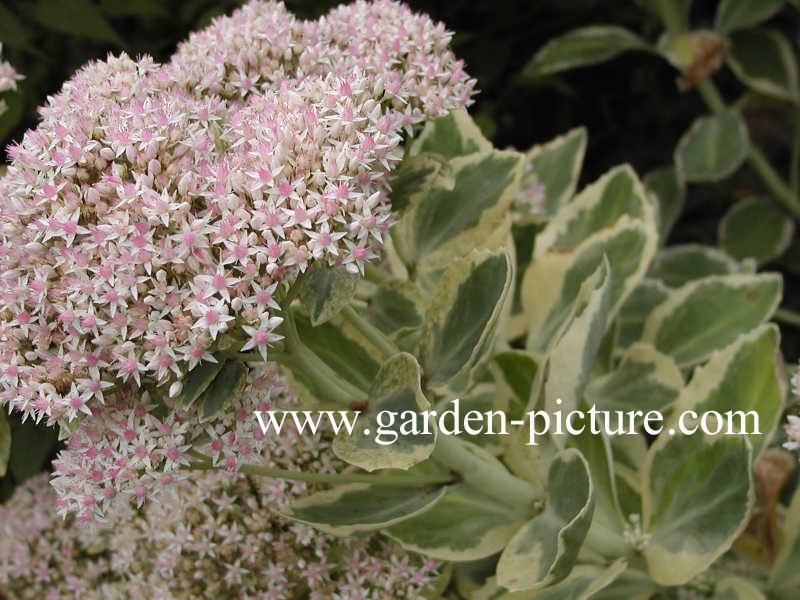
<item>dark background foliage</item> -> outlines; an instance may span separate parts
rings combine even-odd
[[[485,132],[500,147],[511,146],[523,150],[578,125],[588,126],[589,142],[582,183],[590,181],[617,163],[630,162],[640,174],[671,162],[675,144],[696,117],[707,112],[695,90],[679,91],[676,81],[679,73],[663,60],[648,53],[630,53],[603,64],[535,80],[524,77],[524,66],[546,41],[577,27],[593,24],[618,24],[653,42],[661,32],[659,20],[640,2],[629,0],[407,0],[412,7],[446,23],[455,32],[454,47],[481,90],[471,111]],[[10,108],[0,119],[0,141],[4,145],[19,138],[26,129],[36,125],[36,110],[83,62],[123,51],[135,56],[146,52],[159,61],[167,60],[181,39],[242,2],[235,0],[11,0],[0,3],[0,35],[4,55],[26,79],[20,83],[20,93],[3,95]],[[736,175],[719,184],[690,186],[686,207],[669,243],[697,242],[716,246],[717,224],[727,208],[744,195],[765,192],[760,182],[745,165]],[[795,117],[786,106],[767,103],[745,111],[752,137],[780,169],[788,167],[791,124]],[[765,268],[783,271],[785,278],[785,307],[800,309],[800,246],[795,242],[780,261]],[[789,5],[771,19],[768,25],[783,30],[796,48],[799,12]],[[287,0],[288,7],[300,16],[314,18],[339,2],[328,0]],[[711,26],[717,2],[694,2],[691,21],[694,28]],[[727,99],[735,99],[745,90],[724,68],[714,77]],[[789,327],[782,327],[786,359],[795,361],[800,353],[800,338]],[[37,465],[21,465],[11,471],[39,470],[50,457],[42,452]],[[24,444],[26,436],[22,430],[14,435],[14,444]],[[0,500],[10,482],[0,480]],[[21,448],[11,453],[29,457]]]

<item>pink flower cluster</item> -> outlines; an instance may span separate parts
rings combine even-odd
[[[243,463],[276,465],[302,463],[298,458],[305,454],[323,457],[326,446],[318,436],[302,435],[288,429],[279,436],[264,436],[253,420],[253,410],[296,409],[298,402],[285,387],[273,363],[254,365],[248,373],[248,382],[242,393],[232,397],[227,409],[211,421],[200,420],[195,407],[185,409],[174,407],[167,411],[156,403],[148,403],[146,394],[137,405],[131,397],[93,408],[91,418],[82,420],[55,461],[52,483],[58,494],[58,512],[63,516],[74,514],[84,521],[116,517],[132,505],[140,508],[145,501],[158,497],[174,483],[185,479],[191,462],[208,461],[208,466],[233,472]],[[282,505],[286,499],[285,484],[276,480],[272,487],[274,501]],[[331,463],[313,465],[315,470],[332,472]]]
[[[388,0],[343,6],[316,22],[298,21],[279,3],[255,0],[232,16],[221,18],[182,45],[170,63],[162,66],[145,57],[135,62],[124,55],[85,66],[40,110],[41,124],[8,150],[12,162],[0,183],[0,366],[0,403],[37,419],[64,425],[82,413],[87,415],[126,387],[149,388],[177,383],[203,359],[208,360],[223,337],[232,336],[264,356],[282,320],[276,296],[313,262],[357,271],[377,253],[390,220],[388,176],[401,158],[402,132],[413,133],[413,125],[468,103],[474,86],[448,48],[450,34],[426,17]]]
[[[17,90],[17,82],[24,78],[23,76],[19,75],[11,64],[6,61],[0,61],[0,93]],[[0,100],[0,115],[8,108],[4,100]],[[0,56],[2,53],[2,44],[0,44]]]
[[[83,525],[56,516],[51,508],[55,498],[44,474],[19,487],[10,501],[0,507],[0,591],[12,598],[39,600],[105,599],[156,600],[236,598],[286,600],[305,598],[316,600],[389,600],[425,597],[440,574],[441,564],[405,551],[380,536],[338,539],[276,515],[273,487],[286,485],[272,480],[207,472],[164,491],[159,501],[145,505],[141,510],[129,509],[116,523]],[[308,468],[319,467],[313,454],[305,457]],[[296,491],[306,491],[302,484]]]

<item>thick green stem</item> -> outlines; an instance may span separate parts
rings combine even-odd
[[[368,341],[379,349],[383,354],[386,359],[400,352],[389,339],[379,330],[359,314],[351,305],[347,305],[342,310],[343,317],[359,331]]]
[[[522,515],[535,514],[538,503],[543,499],[543,492],[536,486],[515,476],[503,468],[498,468],[497,463],[488,461],[451,436],[439,435],[432,458],[436,461],[456,473],[467,483],[473,486],[482,493],[508,506],[518,509]]]
[[[319,398],[323,400],[331,400],[340,404],[349,405],[355,402],[366,402],[367,394],[362,390],[343,379],[330,367],[319,358],[313,351],[303,344],[299,336],[291,307],[287,306],[284,311],[284,330],[286,335],[285,354],[280,357],[276,357],[276,362],[283,364],[296,371],[301,371],[304,377],[313,382],[318,390],[325,390],[327,398]]]
[[[355,402],[365,402],[367,398],[367,393],[348,382],[340,377],[312,351],[302,344],[294,349],[285,364],[302,372],[304,376],[314,383],[317,388],[326,391],[328,397],[319,400],[331,400],[340,404],[349,405]]]
[[[356,473],[317,473],[302,471],[296,471],[245,464],[238,467],[239,472],[246,474],[264,477],[327,484],[370,484],[391,487],[403,487],[436,485],[450,483],[447,479],[409,475],[400,475],[391,477]],[[222,468],[213,465],[209,462],[204,461],[189,464],[192,470],[222,470]]]
[[[774,197],[795,217],[800,217],[800,203],[796,195],[768,160],[761,150],[751,143],[748,152],[748,162]],[[710,109],[714,112],[721,112],[727,110],[726,103],[719,93],[713,82],[707,79],[697,85],[697,89]]]
[[[786,324],[795,326],[800,328],[800,313],[787,309],[779,308],[774,315],[775,320]]]

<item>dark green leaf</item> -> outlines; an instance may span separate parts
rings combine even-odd
[[[205,420],[212,418],[242,392],[246,384],[247,378],[247,369],[243,363],[237,360],[232,360],[226,362],[216,377],[208,388],[203,401],[200,413],[201,418]]]

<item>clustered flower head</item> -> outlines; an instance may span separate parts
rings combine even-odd
[[[100,599],[236,599],[389,600],[420,597],[440,574],[440,564],[406,552],[385,539],[374,536],[340,540],[301,524],[293,523],[276,514],[276,498],[304,491],[305,485],[222,473],[206,473],[164,491],[158,503],[149,503],[140,511],[130,510],[115,523],[80,526],[70,519],[65,521],[51,511],[54,493],[43,474],[19,487],[10,501],[0,508],[0,587],[15,598],[35,600]],[[318,455],[305,456],[308,466],[317,466]]]
[[[24,78],[24,77],[18,74],[14,68],[9,62],[0,60],[0,93],[17,90],[17,82]],[[7,109],[7,105],[4,100],[0,100],[0,115]],[[0,57],[2,54],[2,44],[0,44]]]
[[[58,494],[58,512],[64,516],[73,514],[83,521],[101,520],[107,517],[116,518],[131,506],[140,507],[148,500],[161,497],[162,492],[186,477],[190,463],[204,460],[211,467],[233,472],[244,463],[297,470],[309,456],[319,457],[312,466],[314,471],[333,472],[332,462],[325,462],[327,444],[321,436],[303,435],[288,427],[278,436],[266,436],[253,422],[253,411],[298,409],[300,403],[284,384],[274,363],[252,365],[248,373],[248,381],[242,392],[231,398],[226,410],[213,420],[205,421],[199,417],[197,407],[164,407],[140,395],[139,403],[123,399],[93,409],[92,418],[82,420],[55,461],[52,483]],[[273,500],[280,503],[285,500],[282,487],[273,487],[275,494]]]
[[[297,20],[280,3],[255,1],[189,38],[167,65],[120,56],[85,66],[40,110],[41,124],[8,150],[12,162],[0,183],[0,379],[0,404],[49,423],[65,424],[109,401],[111,411],[134,396],[120,391],[127,388],[180,387],[180,381],[227,337],[266,356],[268,345],[279,339],[279,294],[311,264],[343,266],[356,272],[377,253],[390,222],[388,177],[402,156],[403,133],[412,134],[414,125],[468,103],[474,86],[448,48],[450,34],[439,24],[389,0],[340,7],[314,23]]]

